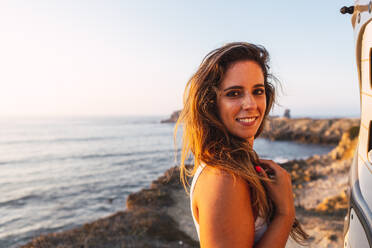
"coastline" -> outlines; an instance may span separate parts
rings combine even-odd
[[[265,138],[271,140],[293,141],[297,142],[319,144],[328,144],[337,145],[341,138],[344,132],[355,126],[359,126],[360,119],[358,118],[305,118],[292,118],[273,116],[269,116],[264,129],[260,136],[261,138]],[[173,123],[177,122],[181,111],[179,110],[173,112],[169,118],[161,121],[161,123]]]
[[[272,140],[286,140],[306,143],[321,144],[330,144],[337,145],[341,139],[344,132],[348,131],[351,127],[359,126],[360,118],[345,118],[323,119],[301,118],[295,118],[275,117],[273,118],[269,118],[263,131],[260,137]]]
[[[111,215],[70,230],[43,235],[35,238],[31,241],[21,247],[29,248],[34,247],[119,247],[198,247],[198,243],[189,236],[184,230],[185,226],[180,224],[180,217],[187,217],[183,220],[186,224],[190,224],[188,216],[191,218],[191,212],[188,205],[183,204],[188,201],[188,197],[185,192],[178,179],[179,171],[177,167],[172,167],[165,172],[163,176],[152,182],[151,187],[142,189],[138,192],[130,194],[127,200],[126,209],[115,213]],[[191,225],[187,228],[191,231]],[[186,214],[184,211],[190,211]]]
[[[188,196],[179,181],[179,172],[177,167],[173,167],[165,172],[163,176],[152,182],[151,186],[128,196],[126,209],[112,215],[70,230],[44,235],[37,237],[22,247],[55,247],[59,246],[70,247],[198,247],[195,229],[191,215]],[[285,168],[292,174],[297,215],[306,230],[311,236],[311,247],[327,246],[332,247],[339,247],[342,243],[343,218],[346,208],[345,204],[346,198],[344,191],[346,187],[348,171],[351,159],[349,154],[353,154],[353,143],[348,132],[344,131],[355,123],[342,125],[341,121],[338,126],[344,127],[343,134],[339,134],[339,145],[328,154],[321,156],[315,155],[305,160],[294,160],[281,164]],[[287,247],[299,247],[289,241]]]

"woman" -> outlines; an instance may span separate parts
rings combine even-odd
[[[262,131],[266,119],[275,100],[275,88],[269,80],[273,78],[269,72],[269,56],[264,47],[242,42],[228,44],[209,53],[202,62],[197,71],[188,82],[184,96],[184,108],[177,123],[175,133],[179,124],[183,123],[183,141],[181,159],[181,179],[186,188],[186,176],[194,176],[190,191],[192,214],[202,247],[285,247],[289,235],[300,243],[307,239],[307,235],[301,228],[296,219],[290,175],[273,161],[260,159],[253,150],[254,140]],[[194,166],[191,171],[187,170],[185,163],[191,151],[194,156]]]

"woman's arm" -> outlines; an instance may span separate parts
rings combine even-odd
[[[249,186],[243,179],[236,177],[235,183],[233,176],[226,172],[216,169],[207,166],[200,175],[193,194],[193,204],[196,204],[197,208],[196,218],[199,223],[200,233],[200,242],[202,248],[235,247],[253,247],[254,235],[254,216],[252,210]]]
[[[266,187],[275,205],[276,209],[274,218],[270,224],[268,228],[260,240],[255,247],[265,247],[280,248],[285,247],[290,231],[291,231],[295,216],[295,212],[292,189],[291,178],[290,174],[274,162],[271,160],[260,160],[262,168],[268,169],[274,173],[274,177],[272,182],[265,182]],[[263,176],[267,177],[266,171],[261,169]]]

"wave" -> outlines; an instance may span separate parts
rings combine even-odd
[[[21,207],[25,205],[30,201],[39,201],[43,199],[43,197],[39,195],[34,194],[30,194],[30,195],[23,196],[18,198],[9,200],[2,202],[0,202],[0,207],[10,206],[13,207]]]
[[[21,144],[33,144],[48,143],[52,143],[71,142],[84,142],[97,141],[110,140],[117,139],[121,139],[124,137],[112,136],[105,136],[103,137],[99,137],[79,138],[60,138],[54,139],[34,140],[16,140],[10,141],[0,142],[0,144],[8,145]]]
[[[289,161],[289,159],[288,158],[280,157],[277,157],[273,158],[273,162],[274,161],[277,163],[285,163]]]
[[[0,223],[0,229],[3,227],[8,226],[6,225],[12,224],[20,220],[22,220],[22,218],[20,217],[15,217],[11,218],[8,220],[4,222]]]
[[[77,137],[71,138],[66,138],[44,139],[40,139],[16,140],[0,141],[0,145],[17,145],[22,144],[26,145],[31,144],[46,144],[44,143],[51,144],[56,143],[85,142],[104,141],[119,140],[123,140],[123,141],[132,136],[125,135],[127,136],[105,136],[87,137],[75,138]],[[154,137],[158,136],[161,138],[169,135],[169,132],[164,132],[160,133],[150,134],[146,137],[152,136],[150,137]]]
[[[102,159],[116,157],[122,157],[139,156],[150,155],[160,153],[170,153],[174,154],[174,150],[172,149],[160,149],[162,150],[142,151],[138,152],[116,153],[94,154],[81,155],[77,156],[71,155],[73,156],[54,157],[50,157],[44,158],[46,157],[27,158],[19,160],[0,161],[0,165],[22,164],[38,163],[43,162],[59,161],[70,160],[81,160],[98,159]]]

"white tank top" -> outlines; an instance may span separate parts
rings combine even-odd
[[[193,219],[197,232],[199,240],[200,242],[200,236],[199,225],[196,220],[194,214],[192,205],[193,193],[195,186],[196,183],[199,176],[205,167],[205,166],[206,165],[202,164],[197,168],[197,170],[193,178],[190,190],[190,203],[191,211]],[[257,217],[255,222],[255,226],[254,243],[255,244],[258,242],[266,230],[267,228],[267,224],[263,218],[261,217]]]

